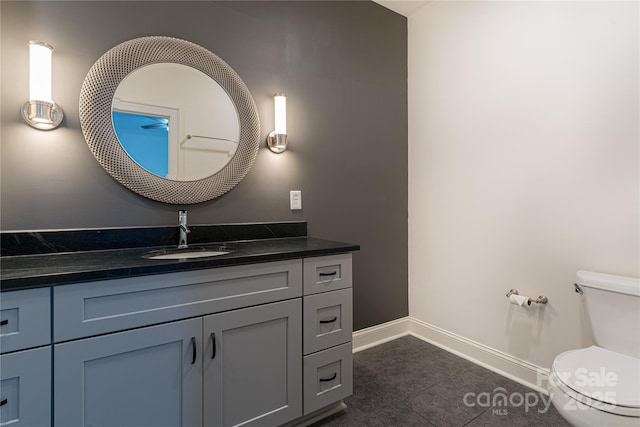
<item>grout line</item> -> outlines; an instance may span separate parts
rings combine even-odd
[[[463,427],[467,426],[480,417],[493,408],[491,406],[484,411],[479,414],[467,422],[468,423],[463,424]]]
[[[430,421],[430,420],[419,413],[415,411],[411,411],[419,417],[425,420],[430,426],[437,427],[435,424]]]

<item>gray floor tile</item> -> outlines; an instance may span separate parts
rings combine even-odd
[[[444,381],[415,394],[408,399],[412,409],[437,426],[458,425],[465,425],[490,408],[478,402],[478,396],[482,397],[496,388],[495,379],[483,372],[477,372],[476,370],[468,369],[453,377],[448,381]]]
[[[361,364],[371,376],[384,383],[386,392],[394,396],[400,396],[406,399],[418,392],[439,383],[448,381],[461,372],[474,366],[471,362],[458,357],[439,348],[413,337],[404,337],[361,352],[354,355],[354,364]]]
[[[354,394],[345,400],[346,410],[314,424],[313,427],[348,427],[461,426],[477,427],[486,426],[548,426],[559,427],[568,425],[552,406],[546,407],[547,397],[539,394],[524,386],[414,337],[408,336],[354,354]],[[529,403],[534,405],[525,404],[527,398]]]

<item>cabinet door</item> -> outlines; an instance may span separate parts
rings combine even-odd
[[[50,427],[51,420],[51,347],[47,346],[35,349],[22,351],[0,356],[0,425],[10,425],[16,427]]]
[[[202,319],[198,318],[54,345],[54,417],[56,426],[121,426],[126,427],[199,426],[202,422]]]
[[[302,386],[301,299],[296,299],[213,315],[204,318],[204,332],[206,340],[204,363],[204,426],[211,427],[243,425],[248,426],[277,426],[302,415]]]

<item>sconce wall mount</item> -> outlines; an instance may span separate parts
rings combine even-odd
[[[287,134],[277,134],[273,131],[269,133],[267,138],[267,142],[269,149],[275,153],[279,154],[283,152],[287,149],[288,144],[287,139]]]
[[[279,154],[283,152],[287,149],[288,145],[286,125],[286,95],[282,94],[274,94],[274,105],[275,127],[274,131],[270,132],[267,138],[267,145],[272,152]]]
[[[29,93],[29,100],[22,106],[21,110],[22,116],[26,123],[35,128],[41,130],[50,130],[59,126],[62,122],[64,115],[62,109],[53,102],[51,95],[51,59],[53,48],[46,43],[33,40],[29,42],[30,52],[29,79],[30,86]]]
[[[62,109],[58,107],[55,103],[38,100],[30,100],[23,104],[22,111],[22,115],[27,124],[39,130],[50,130],[59,126],[62,122],[64,115]]]

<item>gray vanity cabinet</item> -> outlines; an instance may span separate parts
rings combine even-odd
[[[202,346],[202,320],[197,318],[58,344],[54,348],[55,371],[54,398],[55,426],[132,426],[141,427],[182,426],[186,427],[202,425],[202,378],[201,374]]]
[[[0,296],[0,351],[4,354],[0,355],[0,426],[9,425],[17,427],[49,427],[51,423],[51,392],[50,293],[49,288],[3,292]]]
[[[14,352],[0,356],[0,414],[0,426],[10,425],[14,427],[50,427],[51,420],[51,346],[44,346],[39,348]]]
[[[208,316],[204,318],[204,333],[208,338],[204,358],[204,427],[251,426],[277,426],[302,415],[302,318],[300,298]]]
[[[277,261],[54,286],[32,290],[4,292],[0,301],[1,319],[9,319],[0,325],[0,425],[39,427],[95,426],[176,427],[278,426],[299,424],[343,406],[341,400],[352,393],[351,335],[352,328],[351,254],[342,254]]]

